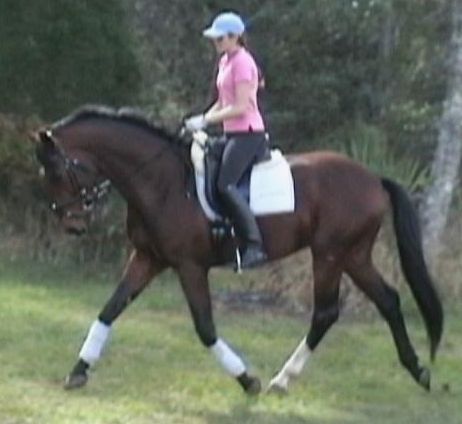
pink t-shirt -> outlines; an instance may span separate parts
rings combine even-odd
[[[239,117],[228,119],[223,122],[223,128],[225,132],[237,132],[264,131],[264,123],[258,108],[257,98],[258,82],[259,79],[257,66],[252,56],[246,49],[241,47],[230,55],[226,54],[220,59],[217,78],[218,100],[221,107],[226,107],[235,103],[236,85],[241,82],[251,82],[251,95],[250,102],[246,111]]]

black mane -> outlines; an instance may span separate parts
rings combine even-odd
[[[140,127],[151,132],[155,135],[173,142],[178,142],[178,136],[173,134],[164,128],[155,125],[144,112],[133,108],[126,107],[118,109],[100,105],[85,105],[59,121],[53,124],[51,128],[53,130],[73,124],[84,120],[97,118],[102,119],[107,119],[130,124]]]

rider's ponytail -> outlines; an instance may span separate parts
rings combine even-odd
[[[239,45],[247,50],[253,55],[252,51],[250,50],[249,45],[248,38],[246,33],[244,33],[239,36],[237,41]],[[265,87],[265,78],[261,67],[259,63],[256,63],[258,72],[258,89],[264,89]]]

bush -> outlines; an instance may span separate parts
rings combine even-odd
[[[21,116],[38,115],[44,119],[54,119],[84,103],[106,103],[118,105],[133,102],[138,96],[139,75],[136,58],[132,47],[133,43],[125,18],[126,13],[119,0],[84,0],[73,2],[58,0],[43,2],[33,2],[26,0],[3,0],[0,4],[0,78],[0,112],[14,113]]]
[[[117,263],[125,258],[127,249],[124,220],[125,212],[124,202],[115,195],[111,195],[107,201],[101,204],[89,234],[79,239],[73,239],[62,233],[55,218],[48,208],[48,200],[43,192],[39,174],[39,165],[35,158],[34,146],[28,139],[28,133],[39,126],[39,120],[35,118],[25,119],[10,116],[0,115],[0,195],[2,199],[0,206],[0,217],[3,254],[12,257],[23,255],[45,261],[67,261],[87,265],[109,262]]]
[[[349,156],[353,159],[363,164],[378,176],[391,178],[407,188],[410,192],[414,193],[423,189],[430,182],[430,172],[427,166],[422,163],[417,157],[400,155],[388,144],[386,135],[379,127],[359,122],[352,126],[345,128],[330,135],[327,143],[332,145]]]

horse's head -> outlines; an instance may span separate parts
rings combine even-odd
[[[101,181],[96,171],[88,164],[76,158],[71,158],[64,150],[50,129],[42,129],[30,136],[36,144],[36,156],[42,167],[45,188],[50,202],[50,208],[58,217],[66,232],[71,234],[80,235],[86,232],[90,215],[94,204],[107,191],[109,184],[108,180]]]

